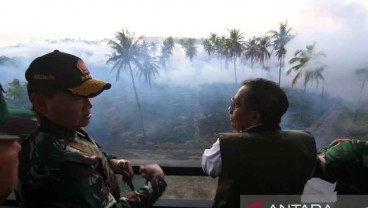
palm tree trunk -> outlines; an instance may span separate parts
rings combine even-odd
[[[280,61],[279,74],[279,80],[278,84],[280,87],[281,81],[281,70],[283,61],[283,57],[281,57]]]
[[[235,81],[235,85],[237,85],[237,77],[236,64],[236,56],[234,55],[233,59],[234,67]]]
[[[354,124],[358,119],[358,110],[362,99],[364,86],[365,86],[365,80],[362,82],[360,94],[357,105],[357,108],[354,113],[353,122]]]
[[[323,103],[324,93],[324,89],[325,83],[323,82],[321,95],[320,102],[320,107]]]
[[[137,104],[140,117],[141,123],[143,134],[143,142],[147,141],[146,140],[146,134],[144,124],[143,115],[141,109],[140,103],[137,92],[135,84],[135,82],[132,71],[130,63],[129,64],[129,68],[132,81],[135,95],[136,100]]]

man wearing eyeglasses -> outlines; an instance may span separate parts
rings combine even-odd
[[[313,169],[315,165],[317,151],[315,141],[311,134],[305,131],[290,130],[286,131],[281,129],[279,124],[283,115],[288,110],[288,100],[286,94],[278,85],[271,81],[263,79],[252,79],[243,81],[240,88],[231,100],[231,104],[228,109],[231,126],[238,132],[234,133],[220,133],[217,140],[210,149],[205,150],[202,157],[202,167],[205,173],[214,178],[219,177],[217,190],[214,202],[214,208],[227,207],[240,207],[240,195],[302,195],[306,183],[311,177]]]

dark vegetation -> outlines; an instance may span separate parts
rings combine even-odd
[[[174,87],[163,90],[153,89],[141,94],[141,100],[147,128],[148,146],[160,147],[182,145],[187,145],[191,148],[197,148],[202,150],[215,140],[215,133],[232,130],[229,124],[229,119],[227,110],[230,98],[235,93],[234,84],[213,83],[215,84],[202,85],[195,90],[181,87]],[[289,98],[290,106],[288,112],[284,115],[281,126],[286,129],[305,129],[311,131],[316,137],[318,146],[324,145],[334,138],[343,137],[364,138],[367,134],[368,130],[365,125],[368,111],[362,107],[358,109],[359,118],[355,121],[353,108],[346,101],[317,93],[311,93],[292,88],[285,89]],[[95,109],[95,118],[92,124],[88,127],[90,132],[107,148],[110,144],[114,146],[123,146],[132,147],[139,146],[139,137],[142,136],[137,125],[136,119],[134,100],[125,94],[125,98],[109,101],[117,105],[104,108]]]
[[[233,82],[227,83],[217,82],[209,84],[178,86],[173,83],[157,84],[153,83],[148,87],[138,81],[138,92],[144,118],[147,139],[142,141],[143,135],[139,120],[138,110],[133,89],[130,82],[125,80],[119,83],[113,83],[113,88],[103,93],[93,100],[93,118],[87,129],[91,136],[102,146],[104,151],[126,159],[131,159],[134,164],[142,164],[151,161],[156,161],[163,165],[183,166],[200,166],[200,160],[203,150],[210,147],[216,139],[215,133],[227,131],[233,131],[229,124],[229,119],[227,110],[231,98],[235,93],[238,87]],[[318,148],[324,146],[336,137],[344,137],[366,139],[368,134],[367,124],[368,114],[364,97],[358,100],[359,105],[351,103],[340,98],[318,92],[290,87],[284,89],[289,99],[289,110],[283,117],[281,125],[283,129],[307,129],[315,136]],[[209,177],[179,177],[171,176],[166,178],[170,186],[163,198],[188,199],[212,199],[216,188],[216,180]],[[9,83],[2,83],[7,92],[5,95],[9,108],[30,108],[24,81],[15,79]],[[96,74],[107,73],[107,69],[101,69],[91,66],[92,74]],[[143,182],[138,175],[135,182],[136,187]],[[187,184],[198,184],[198,190],[194,191],[192,186]],[[122,185],[124,190],[128,189]]]
[[[354,103],[324,93],[325,79],[322,72],[329,67],[323,63],[324,53],[315,50],[315,43],[307,43],[305,49],[294,51],[287,51],[288,42],[292,42],[297,33],[283,21],[276,30],[271,30],[258,37],[246,37],[239,29],[230,29],[227,36],[212,33],[206,38],[201,39],[168,37],[157,40],[135,36],[127,30],[117,32],[114,40],[108,40],[111,51],[106,65],[100,63],[99,67],[87,64],[95,77],[107,77],[112,68],[115,77],[122,82],[112,82],[113,88],[94,99],[93,118],[87,129],[91,136],[102,146],[104,151],[126,159],[131,159],[135,165],[157,160],[160,164],[178,166],[183,165],[200,166],[200,159],[204,149],[210,147],[216,139],[215,134],[219,132],[233,131],[229,124],[229,119],[227,110],[230,99],[235,93],[242,78],[247,77],[243,69],[251,69],[251,73],[257,70],[264,70],[277,75],[271,78],[280,85],[285,86],[282,72],[287,70],[286,75],[294,77],[290,86],[295,86],[299,80],[303,82],[303,90],[295,88],[284,88],[289,98],[289,110],[283,117],[281,125],[283,129],[304,129],[310,131],[315,137],[318,148],[325,146],[333,139],[344,137],[366,139],[368,134],[367,122],[368,118],[367,102],[363,95],[365,84],[368,79],[368,68],[348,69],[357,74],[361,80],[360,98]],[[185,70],[199,71],[206,65],[216,70],[233,70],[235,80],[228,80],[195,86],[195,81],[187,86],[176,86],[174,81],[163,84],[156,84],[154,79],[164,73],[182,67],[186,60],[177,60],[178,46],[192,65]],[[6,98],[9,108],[30,109],[30,105],[23,80],[25,67],[23,63],[29,64],[30,60],[24,57],[9,58],[5,56],[0,56],[0,70],[5,69],[5,73],[1,73],[0,81],[7,91]],[[169,187],[163,198],[212,199],[216,188],[216,180],[209,177],[181,177],[169,176],[167,179]],[[136,188],[145,182],[135,177]],[[75,40],[65,39],[64,43],[73,44]],[[289,53],[294,53],[290,60],[285,59]],[[94,52],[85,52],[84,56],[92,56]],[[319,60],[321,65],[312,65]],[[197,79],[206,79],[210,74]],[[3,81],[13,79],[9,84]],[[197,185],[193,191],[192,183]],[[88,41],[84,44],[96,44]],[[317,90],[308,88],[317,86]]]
[[[178,39],[173,37],[154,39],[137,37],[126,29],[117,32],[114,39],[106,42],[112,52],[106,58],[106,63],[96,66],[88,64],[94,77],[108,77],[108,71],[113,72],[116,82],[112,82],[113,88],[94,99],[93,119],[87,129],[100,145],[109,152],[130,159],[199,160],[204,148],[208,148],[216,139],[215,134],[219,132],[231,131],[227,109],[231,98],[235,93],[241,80],[256,70],[264,70],[277,75],[272,77],[281,86],[282,69],[288,67],[287,75],[296,74],[292,81],[292,87],[300,80],[304,78],[303,90],[295,88],[285,88],[290,104],[289,110],[283,118],[281,125],[284,129],[306,129],[315,135],[318,147],[326,145],[333,139],[337,137],[366,138],[368,130],[365,124],[368,114],[362,98],[358,100],[359,107],[339,98],[332,97],[324,91],[325,81],[323,70],[328,66],[312,64],[325,53],[315,51],[315,43],[306,46],[306,49],[297,50],[291,60],[285,60],[287,50],[285,46],[295,38],[294,31],[283,21],[276,30],[270,30],[264,35],[246,40],[242,32],[237,29],[230,29],[227,37],[212,33],[205,39],[182,38]],[[168,83],[155,84],[155,79],[162,73],[182,69],[198,72],[206,67],[209,67],[214,70],[234,70],[234,80],[223,80],[207,84],[190,83],[186,86],[175,84],[177,77],[172,77]],[[30,108],[24,83],[15,78],[8,86],[7,100],[11,108]],[[361,95],[364,90],[365,81],[368,80],[368,69],[362,68],[356,72],[362,78]],[[2,56],[0,60],[0,65],[5,66],[16,65],[17,59]],[[15,71],[7,70],[4,77],[17,77]],[[211,76],[212,71],[195,79],[204,79]],[[180,49],[186,56],[179,59],[177,54]],[[75,41],[65,39],[68,44]],[[310,90],[309,86],[318,87]],[[243,72],[250,68],[251,72]],[[25,67],[16,66],[25,70]],[[189,61],[191,65],[185,65]],[[289,62],[290,66],[284,64]]]
[[[143,136],[137,118],[137,108],[132,89],[127,89],[120,91],[116,96],[108,91],[94,99],[93,118],[90,124],[87,128],[90,133],[104,149],[119,155],[130,156],[134,159],[144,159],[153,151],[157,152],[156,156],[160,159],[168,158],[182,160],[198,160],[204,148],[208,148],[216,139],[215,134],[219,132],[233,131],[229,123],[229,118],[227,110],[231,98],[237,90],[233,84],[219,83],[212,84],[204,84],[197,87],[179,87],[164,85],[156,85],[140,93],[142,109],[146,124],[147,142],[142,144],[140,140]],[[323,95],[293,88],[284,88],[289,99],[289,110],[283,117],[281,125],[283,129],[307,129],[316,137],[318,147],[325,145],[334,138],[341,137],[359,138],[363,139],[367,137],[366,121],[368,120],[368,111],[364,105],[356,107],[350,103],[339,98],[331,97],[327,94]],[[6,86],[7,92],[6,97],[10,108],[30,108],[30,104],[26,101],[25,85],[14,81]],[[143,154],[134,153],[135,150]]]

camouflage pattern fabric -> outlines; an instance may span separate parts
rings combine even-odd
[[[330,145],[325,148],[321,149],[318,155],[318,164],[316,168],[315,176],[330,182],[337,182],[336,187],[337,194],[368,194],[368,141],[362,140],[343,138],[345,139],[335,139]]]
[[[343,163],[347,162],[360,163],[365,161],[361,160],[366,156],[368,156],[368,141],[352,139],[336,139],[328,147],[321,149],[321,150],[318,156],[324,162],[325,166],[332,167],[336,167]]]
[[[100,150],[98,146],[83,130],[71,131],[61,131],[43,132],[42,128],[35,136],[26,155],[30,155],[29,165],[23,163],[24,167],[28,167],[28,173],[23,173],[20,171],[20,184],[17,191],[17,198],[20,202],[20,207],[61,207],[84,208],[89,207],[93,208],[110,207],[148,207],[154,203],[161,195],[166,187],[166,182],[160,177],[155,178],[127,198],[125,197],[120,197],[120,190],[115,176],[109,165],[108,158]]]

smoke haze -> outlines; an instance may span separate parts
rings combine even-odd
[[[362,80],[355,75],[354,69],[368,67],[368,62],[366,58],[368,53],[368,11],[366,5],[354,1],[332,0],[325,0],[321,1],[306,1],[299,14],[298,19],[288,19],[288,26],[293,28],[291,33],[297,35],[287,45],[287,54],[284,71],[291,67],[287,63],[297,49],[305,49],[306,45],[316,44],[315,51],[324,52],[327,56],[319,61],[327,65],[323,74],[325,78],[325,91],[352,101],[357,99]],[[114,83],[115,74],[105,72],[110,69],[105,64],[110,51],[105,40],[95,41],[62,40],[64,41],[36,41],[24,42],[17,45],[0,48],[0,55],[12,58],[21,56],[22,64],[14,68],[1,66],[2,82],[9,82],[11,78],[7,74],[18,77],[23,79],[23,72],[32,59],[56,49],[78,55],[85,60],[88,66],[98,69],[103,72],[94,72],[94,76],[98,73],[99,78],[108,80]],[[191,86],[215,82],[234,82],[234,72],[232,62],[226,68],[224,64],[215,59],[209,61],[198,42],[199,52],[192,63],[188,61],[184,61],[185,55],[181,47],[177,44],[168,70],[160,73],[159,77],[153,82],[160,84]],[[265,71],[257,65],[252,70],[249,65],[245,66],[237,63],[238,77],[238,82],[244,79],[256,77],[263,77],[278,81],[278,61],[273,57],[266,65],[270,67],[270,71]],[[290,86],[294,74],[286,76],[284,72],[281,79],[282,86]],[[244,34],[245,40],[255,35],[261,35],[261,33],[254,34],[247,28],[238,27]],[[299,80],[297,87],[302,88],[303,80]],[[307,90],[316,90],[316,86],[308,86]],[[275,25],[270,29],[277,30],[279,25]],[[298,22],[297,27],[293,26],[291,22]],[[204,34],[205,39],[211,34]],[[280,18],[279,22],[286,21]],[[220,35],[229,36],[225,33]],[[264,35],[268,30],[263,31]],[[322,84],[319,88],[321,91]],[[144,34],[136,34],[139,36]]]

